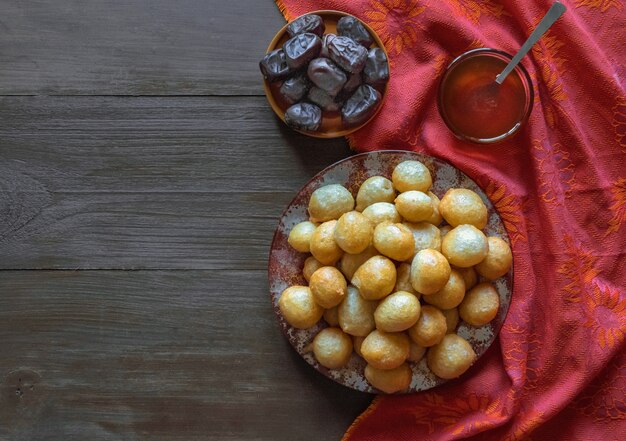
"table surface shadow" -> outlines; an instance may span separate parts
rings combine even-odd
[[[263,95],[257,64],[271,38],[285,22],[273,0],[243,0],[236,2],[193,0],[12,1],[0,1],[0,273],[0,415],[0,441],[99,440],[337,440],[370,402],[373,396],[342,387],[319,374],[295,352],[281,334],[268,298],[267,253],[279,216],[299,188],[321,169],[351,154],[345,139],[319,140],[291,132],[273,114]]]

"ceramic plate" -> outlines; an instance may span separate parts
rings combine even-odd
[[[298,193],[282,215],[274,235],[269,258],[269,282],[271,301],[283,333],[297,352],[310,364],[321,373],[339,383],[356,390],[373,393],[381,393],[366,382],[364,375],[365,361],[353,353],[349,364],[342,369],[330,370],[318,364],[312,353],[305,353],[304,349],[321,329],[328,325],[322,320],[312,328],[302,330],[291,327],[283,318],[278,307],[278,300],[283,290],[292,285],[308,285],[302,274],[303,263],[308,254],[298,252],[289,246],[287,241],[290,230],[298,223],[308,219],[307,206],[312,192],[322,186],[330,184],[342,184],[356,196],[359,187],[368,177],[380,175],[390,178],[395,165],[406,160],[419,160],[430,169],[433,179],[431,191],[441,198],[449,188],[468,188],[479,194],[488,208],[489,216],[488,224],[483,230],[487,236],[497,236],[510,243],[502,221],[492,204],[475,182],[455,167],[439,159],[411,152],[397,151],[380,151],[356,155],[335,163],[313,177]],[[500,297],[500,308],[494,320],[485,326],[475,327],[460,321],[457,333],[469,341],[478,357],[482,356],[495,339],[503,323],[511,301],[513,274],[513,268],[507,274],[494,282]],[[445,382],[430,372],[424,357],[419,363],[410,363],[413,374],[409,392],[427,390]]]

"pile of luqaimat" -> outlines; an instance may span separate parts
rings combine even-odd
[[[462,375],[477,358],[470,344],[455,332],[460,318],[471,326],[484,326],[496,317],[499,306],[499,295],[492,281],[506,274],[512,265],[512,253],[507,243],[499,237],[487,237],[482,231],[488,222],[488,211],[480,196],[470,189],[450,188],[440,200],[431,190],[432,178],[429,170],[422,162],[410,160],[399,163],[390,177],[372,176],[362,183],[355,198],[345,187],[335,184],[323,186],[313,192],[308,205],[309,220],[295,225],[289,234],[288,242],[296,251],[312,254],[305,261],[302,272],[309,286],[290,286],[282,292],[278,302],[281,314],[292,327],[303,329],[310,328],[323,318],[328,325],[317,334],[306,350],[312,350],[317,361],[328,369],[340,369],[348,363],[353,351],[366,361],[365,377],[372,386],[387,394],[408,389],[413,378],[409,363],[417,363],[425,356],[430,370],[440,378],[449,379]]]

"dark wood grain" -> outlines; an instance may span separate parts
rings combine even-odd
[[[0,1],[0,95],[30,94],[129,95],[203,95],[262,94],[258,63],[273,36],[286,23],[272,0],[240,0],[234,1],[212,0],[103,0],[99,1],[67,0],[49,0],[7,1]]]
[[[270,305],[265,271],[27,271],[3,271],[0,282],[0,329],[2,353],[0,360],[0,439],[23,440],[65,439],[122,440],[256,440],[337,439],[372,397],[336,384],[317,373],[296,354],[280,333]]]
[[[315,140],[285,130],[262,98],[230,98],[20,97],[0,98],[0,268],[18,269],[75,268],[219,268],[257,269],[266,266],[268,249],[278,218],[299,187],[318,171],[350,153],[345,140]]]

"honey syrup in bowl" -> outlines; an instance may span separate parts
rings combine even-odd
[[[533,96],[532,85],[529,75],[519,63],[500,85],[495,82],[496,77],[512,58],[508,54],[492,49],[482,48],[466,52],[454,60],[448,67],[441,81],[439,91],[439,111],[446,124],[458,138],[479,143],[491,143],[501,141],[516,134],[528,118],[532,109]]]

